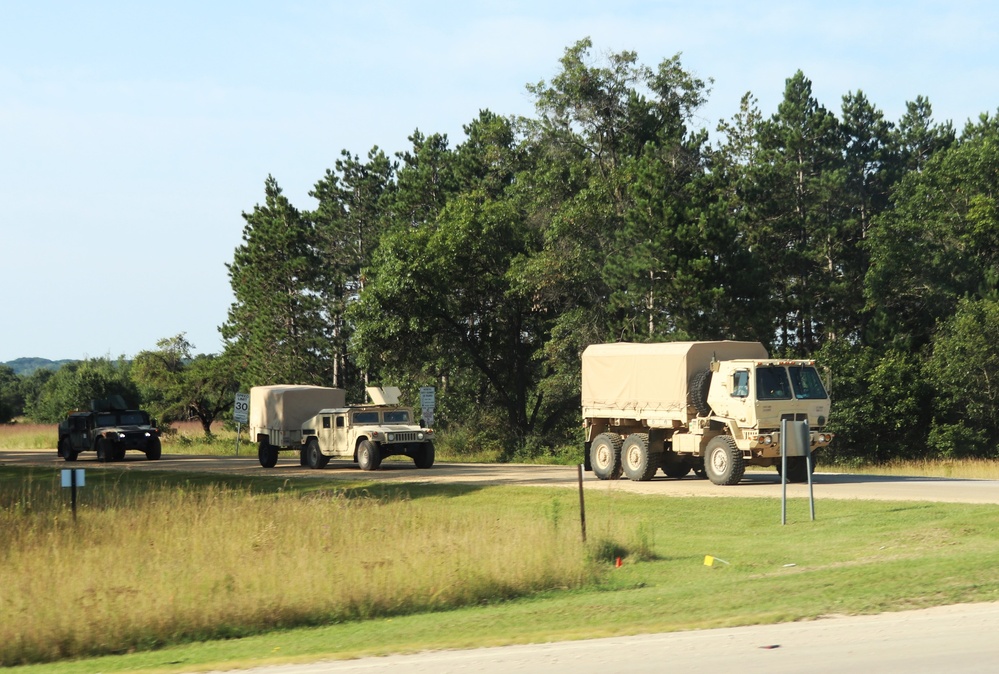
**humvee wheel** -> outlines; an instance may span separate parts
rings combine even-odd
[[[706,475],[715,485],[736,485],[742,478],[745,471],[745,465],[742,454],[732,436],[721,435],[714,438],[708,443],[704,462]]]
[[[149,443],[145,452],[147,460],[158,460],[161,458],[162,450],[161,443],[159,438],[152,438]]]
[[[380,451],[376,445],[369,440],[364,440],[358,445],[357,452],[357,457],[358,463],[361,469],[367,471],[377,470],[380,465],[381,461]]]
[[[621,476],[623,469],[621,463],[621,454],[622,438],[616,433],[604,433],[597,436],[591,444],[591,464],[595,475],[601,480],[617,479]]]
[[[126,448],[116,445],[112,453],[114,461],[123,461],[125,457],[126,453]]]
[[[108,442],[103,438],[98,438],[95,448],[98,462],[105,463],[112,461],[113,457],[111,455],[113,450]]]
[[[306,460],[306,464],[309,468],[316,469],[322,469],[328,464],[329,458],[321,453],[317,438],[310,438],[307,443],[304,452]]]
[[[417,452],[414,457],[415,466],[420,469],[427,469],[433,466],[435,455],[435,449],[432,442],[426,442]]]
[[[60,445],[58,452],[59,456],[68,462],[76,461],[79,452],[73,451],[71,443],[68,438],[65,438],[59,443]]]
[[[269,441],[265,439],[260,441],[258,447],[258,459],[262,467],[267,468],[272,468],[276,465],[278,458],[278,451],[276,447],[270,445]]]
[[[621,451],[621,461],[623,469],[629,480],[636,481],[647,481],[652,479],[658,469],[658,462],[653,462],[648,445],[648,434],[642,433],[633,433],[625,440]]]

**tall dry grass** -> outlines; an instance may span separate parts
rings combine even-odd
[[[574,530],[535,513],[461,505],[456,499],[354,496],[340,492],[252,494],[219,486],[163,487],[150,491],[124,485],[84,486],[75,526],[54,476],[30,480],[0,493],[0,527],[5,539],[0,551],[0,666],[151,648],[184,641],[243,635],[284,626],[316,624],[437,609],[513,597],[546,589],[581,586],[596,574]]]

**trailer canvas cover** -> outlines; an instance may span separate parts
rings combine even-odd
[[[314,416],[320,409],[331,408],[341,408],[345,406],[345,393],[343,389],[303,385],[276,385],[268,386],[252,387],[250,393],[250,426],[256,433],[258,429],[275,429],[286,430],[299,429],[303,423]]]
[[[582,358],[582,406],[586,417],[589,410],[616,410],[634,412],[639,416],[647,412],[681,412],[688,407],[688,383],[693,373],[708,369],[711,360],[766,359],[770,356],[759,342],[716,341],[710,342],[619,343],[589,345],[584,351]]]

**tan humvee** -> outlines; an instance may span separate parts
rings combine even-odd
[[[623,343],[590,345],[582,355],[582,408],[587,464],[600,479],[617,479],[622,473],[633,480],[650,480],[660,467],[668,477],[681,478],[692,470],[720,485],[740,482],[747,464],[781,468],[780,420],[807,421],[810,428],[810,450],[828,445],[833,436],[825,431],[831,401],[813,360],[771,360],[762,344],[751,342],[719,341],[646,344]],[[788,480],[803,481],[808,477],[805,457],[788,457]]]
[[[398,405],[400,390],[395,387],[370,387],[366,389],[374,404],[323,409],[302,425],[303,441],[303,464],[316,469],[325,467],[332,458],[352,459],[364,470],[377,470],[384,458],[393,455],[404,455],[413,459],[417,468],[430,468],[434,462],[433,430],[421,427],[414,419],[413,409]]]

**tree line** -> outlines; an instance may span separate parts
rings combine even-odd
[[[363,157],[345,150],[311,189],[312,210],[294,207],[271,175],[265,180],[263,201],[247,212],[241,241],[227,267],[235,299],[221,328],[225,350],[218,358],[239,385],[307,383],[344,387],[358,401],[368,383],[394,384],[411,393],[424,384],[438,387],[439,425],[468,430],[479,444],[494,443],[509,452],[541,453],[579,440],[579,354],[594,342],[739,339],[763,342],[774,355],[814,358],[832,370],[834,405],[830,423],[838,437],[829,459],[871,461],[928,456],[995,456],[999,431],[993,361],[999,360],[999,122],[985,112],[958,132],[950,122],[935,122],[929,100],[916,96],[898,121],[891,121],[860,91],[844,94],[838,113],[816,101],[810,80],[800,71],[789,77],[777,112],[765,116],[750,93],[714,137],[696,123],[710,86],[686,70],[677,55],[647,67],[630,50],[595,58],[588,38],[567,48],[552,79],[527,86],[536,108],[531,117],[504,117],[483,109],[454,146],[446,135],[413,132],[408,150],[390,156],[376,146]]]

